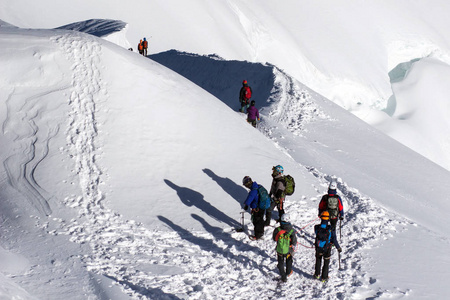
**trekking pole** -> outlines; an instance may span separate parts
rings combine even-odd
[[[340,252],[338,252],[339,266],[339,270],[341,270],[341,257]]]
[[[342,221],[340,218],[339,222],[340,220],[340,241],[342,241],[342,230],[341,232],[342,225]]]

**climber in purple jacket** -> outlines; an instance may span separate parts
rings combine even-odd
[[[250,107],[247,110],[247,122],[251,124],[252,124],[253,127],[256,127],[256,123],[260,120],[259,112],[255,105],[255,101],[253,100],[252,99]]]

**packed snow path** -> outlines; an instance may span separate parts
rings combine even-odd
[[[344,299],[349,295],[366,292],[368,296],[403,296],[409,291],[373,291],[370,287],[377,280],[364,273],[362,265],[373,263],[362,252],[373,246],[377,240],[389,238],[395,231],[404,229],[408,223],[388,213],[339,179],[339,191],[343,198],[346,211],[346,218],[343,223],[341,245],[343,249],[341,267],[338,271],[337,253],[333,254],[330,272],[331,279],[327,285],[312,279],[314,265],[313,234],[313,225],[317,223],[317,206],[321,196],[332,176],[324,174],[313,168],[306,167],[321,183],[315,197],[306,198],[298,191],[286,200],[286,207],[298,232],[299,243],[294,260],[294,273],[285,284],[279,283],[276,263],[275,244],[271,239],[273,227],[266,227],[265,239],[260,241],[250,241],[247,236],[253,228],[246,213],[246,233],[236,233],[232,227],[224,229],[210,225],[206,220],[195,214],[190,215],[204,227],[203,231],[189,231],[163,216],[158,217],[165,226],[151,230],[132,220],[128,220],[104,206],[101,188],[102,177],[107,175],[97,163],[96,157],[101,154],[101,145],[97,144],[98,127],[96,113],[98,105],[107,100],[107,94],[102,80],[100,60],[101,46],[94,41],[87,43],[76,34],[68,34],[55,39],[73,63],[74,73],[69,101],[71,109],[67,134],[68,151],[75,161],[75,172],[79,178],[81,189],[81,196],[68,197],[65,201],[66,206],[79,209],[78,218],[69,223],[57,219],[41,222],[37,216],[36,226],[46,229],[50,235],[68,235],[73,242],[90,246],[92,254],[86,254],[82,259],[90,271],[113,280],[135,299],[268,299],[317,298]],[[306,101],[299,102],[298,110],[315,110],[307,103],[311,96],[304,91],[297,93],[282,93],[278,95],[296,95]],[[284,120],[299,130],[302,118],[298,122]],[[286,81],[277,86],[286,88],[293,85]],[[269,133],[278,136],[277,127],[272,127]],[[241,219],[238,215],[229,218]]]

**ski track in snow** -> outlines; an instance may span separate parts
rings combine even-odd
[[[294,259],[294,273],[284,285],[276,280],[279,276],[276,266],[275,244],[271,239],[273,227],[266,227],[265,240],[251,241],[247,236],[253,228],[246,213],[246,233],[239,233],[230,228],[224,229],[212,226],[199,216],[191,215],[204,226],[204,231],[188,231],[162,216],[158,217],[170,230],[148,229],[133,220],[127,220],[104,206],[100,187],[102,172],[96,161],[96,157],[101,154],[99,145],[94,144],[97,134],[96,113],[97,105],[106,99],[107,95],[101,77],[100,65],[101,45],[94,41],[88,43],[76,34],[68,34],[55,39],[73,62],[74,77],[70,102],[71,110],[67,141],[75,163],[75,171],[79,177],[82,192],[80,196],[66,197],[65,204],[70,207],[79,209],[79,217],[69,223],[54,219],[58,226],[56,230],[47,231],[53,235],[69,235],[72,242],[90,245],[93,253],[82,258],[89,271],[108,277],[121,286],[125,292],[135,299],[289,299],[296,298],[345,299],[358,293],[364,293],[374,296],[400,297],[409,291],[375,291],[370,288],[377,280],[364,273],[362,265],[370,263],[370,258],[364,256],[364,250],[372,247],[375,241],[388,238],[398,230],[404,230],[408,223],[376,206],[372,200],[361,195],[338,178],[338,189],[344,201],[346,216],[342,230],[343,237],[340,241],[343,250],[341,263],[342,269],[338,270],[337,254],[335,250],[330,268],[330,280],[326,285],[312,279],[315,257],[311,246],[313,242],[313,224],[318,223],[316,208],[321,197],[320,191],[325,189],[332,176],[320,173],[316,168],[306,167],[322,184],[316,197],[297,199],[298,195],[290,196],[286,202],[286,210],[290,213],[299,238],[299,244]],[[300,132],[303,121],[321,114],[308,102],[311,97],[305,90],[297,91],[291,82],[279,82],[279,91],[285,90],[278,108],[271,113],[271,118],[286,114],[281,111],[288,100],[293,98],[297,103],[293,110],[295,117],[284,120],[293,131]],[[275,128],[269,130],[261,128],[270,137]]]

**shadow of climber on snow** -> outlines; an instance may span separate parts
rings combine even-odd
[[[182,203],[189,207],[193,206],[203,211],[210,216],[220,222],[225,223],[232,227],[237,227],[241,225],[238,222],[227,215],[215,207],[205,200],[202,194],[189,188],[183,187],[178,186],[169,180],[165,179],[164,182],[170,187],[175,190]]]

